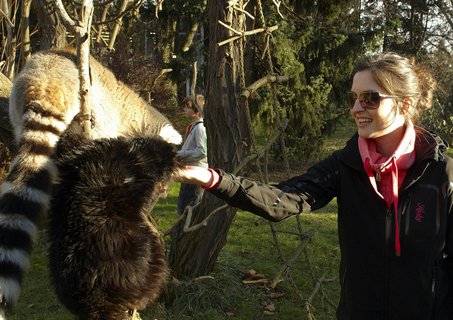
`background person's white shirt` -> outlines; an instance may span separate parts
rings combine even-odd
[[[192,122],[190,131],[185,140],[183,144],[181,149],[176,153],[183,159],[183,163],[189,165],[198,166],[206,168],[208,167],[207,158],[207,142],[206,129],[203,122],[202,118]]]

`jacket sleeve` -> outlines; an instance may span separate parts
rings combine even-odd
[[[446,240],[444,252],[446,256],[446,261],[449,272],[452,280],[453,278],[453,160],[449,159],[447,162],[447,171],[449,178],[445,190],[447,190],[446,198],[447,212],[447,221]]]
[[[190,135],[190,148],[178,151],[177,153],[180,157],[189,159],[190,160],[201,160],[207,156],[207,143],[206,130],[203,123],[201,123],[195,126],[194,126]]]
[[[243,177],[239,177],[226,173],[222,171],[218,171],[221,177],[218,185],[209,191],[232,206],[251,212],[264,218],[273,221],[279,221],[287,218],[293,215],[318,209],[329,203],[336,195],[339,176],[339,170],[335,169],[338,163],[334,156],[332,156],[310,168],[306,173],[275,185],[268,185],[258,182],[253,181]]]

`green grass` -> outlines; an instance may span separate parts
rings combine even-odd
[[[281,267],[282,263],[273,239],[269,222],[246,212],[238,212],[229,230],[227,243],[220,255],[212,276],[181,284],[175,289],[175,299],[172,305],[156,304],[141,312],[142,319],[160,320],[169,319],[204,319],[208,320],[229,319],[306,319],[304,301],[312,292],[314,285],[310,271],[310,264],[317,278],[323,276],[334,279],[323,284],[323,293],[326,297],[322,300],[320,291],[313,301],[314,314],[318,320],[334,319],[334,309],[327,301],[337,304],[339,289],[337,273],[339,256],[336,227],[336,205],[334,201],[320,212],[301,215],[302,232],[312,234],[311,240],[307,244],[306,249],[308,260],[304,254],[299,257],[277,285],[275,291],[284,295],[274,300],[269,295],[272,291],[267,284],[243,284],[243,274],[252,268],[271,281]],[[12,314],[8,319],[23,320],[64,320],[73,318],[58,301],[49,280],[47,264],[45,231],[41,231],[33,252],[31,267],[24,280],[20,299]],[[179,187],[177,183],[170,188],[168,197],[161,200],[154,210],[154,217],[163,231],[168,228],[177,220],[176,204]],[[279,241],[286,260],[290,259],[301,242],[296,235],[280,232]],[[296,218],[290,218],[274,226],[280,231],[297,232]],[[264,305],[274,304],[275,310],[272,316],[263,315]]]

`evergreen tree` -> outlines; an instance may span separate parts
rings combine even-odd
[[[275,102],[279,107],[281,117],[290,119],[286,134],[290,153],[305,158],[321,149],[324,136],[332,132],[335,127],[349,112],[344,102],[346,92],[350,89],[351,73],[354,62],[359,57],[376,46],[376,31],[369,27],[363,28],[360,24],[360,7],[356,1],[345,0],[341,1],[294,1],[291,8],[287,7],[285,19],[276,14],[274,6],[265,7],[267,11],[266,18],[271,24],[275,23],[280,26],[272,38],[271,52],[274,68],[273,72],[288,76],[290,80],[288,86],[275,86],[275,101],[272,89],[265,88],[260,91],[261,100],[254,102],[254,122],[257,128],[261,128],[269,134],[275,123]],[[262,72],[261,76],[270,70],[257,67]],[[280,150],[275,154],[282,154]]]

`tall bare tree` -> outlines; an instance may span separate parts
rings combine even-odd
[[[246,100],[242,99],[240,93],[244,87],[243,60],[243,40],[241,36],[235,41],[219,47],[220,42],[233,36],[232,31],[219,25],[218,20],[222,21],[233,29],[242,32],[244,24],[244,14],[228,6],[229,1],[219,0],[208,0],[209,28],[209,57],[207,81],[207,105],[205,109],[205,120],[208,138],[208,158],[211,166],[222,168],[230,172],[235,169],[248,153],[250,145],[250,138],[252,134],[248,119],[248,109]],[[179,278],[189,278],[207,274],[212,271],[218,256],[225,243],[228,230],[237,209],[233,208],[225,207],[210,217],[206,227],[199,229],[194,232],[183,232],[183,225],[178,226],[174,231],[170,255],[170,263],[175,276]],[[201,203],[196,209],[191,223],[196,224],[208,217],[210,213],[225,204],[220,200],[206,192]],[[238,1],[238,6],[242,6],[242,1]]]

